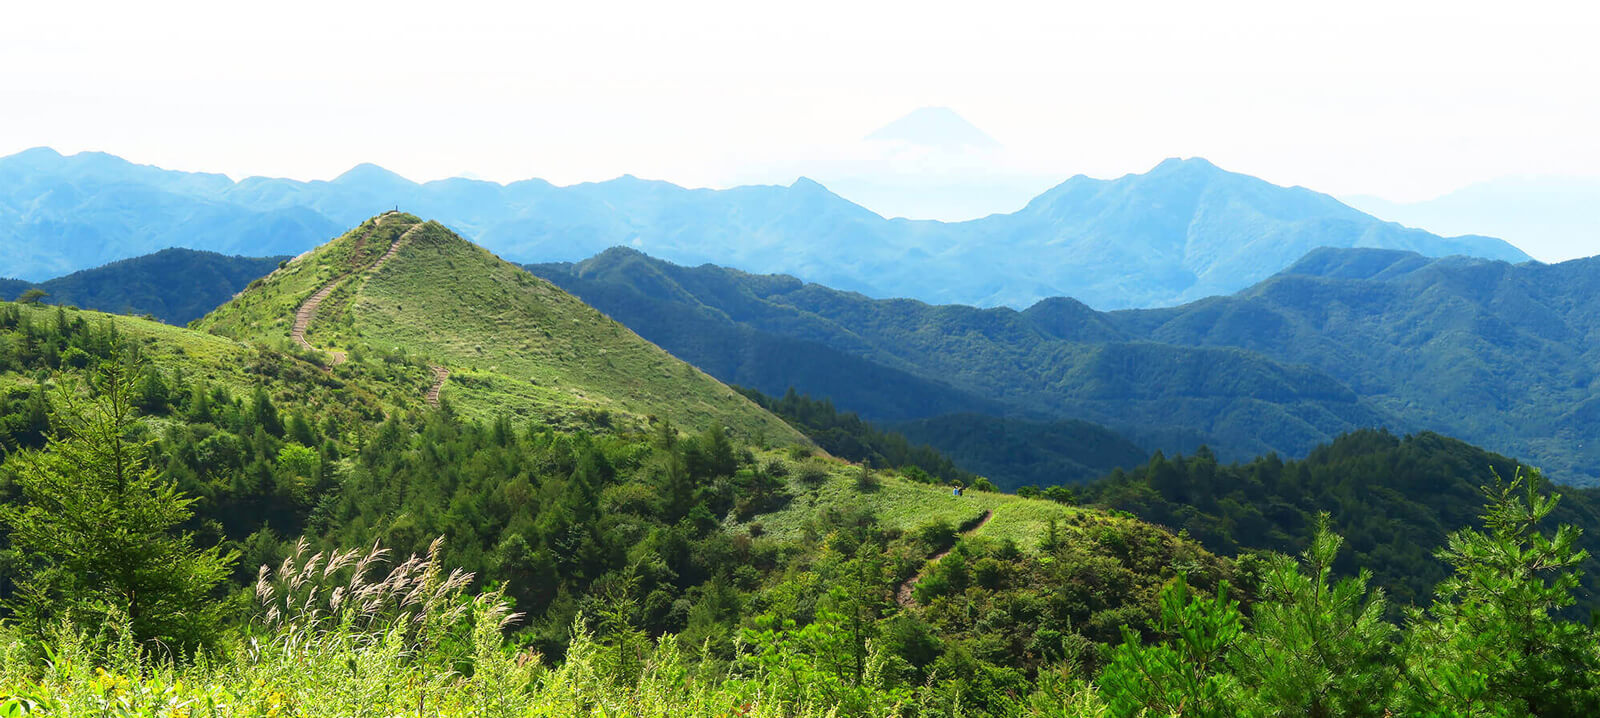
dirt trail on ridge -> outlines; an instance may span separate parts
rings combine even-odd
[[[290,334],[292,340],[307,351],[319,351],[306,339],[306,334],[323,301],[345,281],[358,273],[377,271],[395,255],[412,234],[424,224],[420,222],[411,226],[394,241],[384,255],[367,267],[353,269],[334,278],[299,306]],[[326,350],[332,366],[344,364],[348,357],[344,351]],[[381,226],[396,213],[388,212],[380,216],[369,231],[363,234],[359,241],[364,241],[371,232]],[[436,400],[435,392],[430,391],[430,395]]]
[[[913,603],[915,587],[927,574],[936,563],[950,554],[954,549],[956,544],[960,539],[971,535],[982,529],[993,517],[993,510],[985,510],[975,525],[959,534],[951,546],[930,557],[918,573],[900,585],[896,593],[896,602],[903,607],[909,607]]]

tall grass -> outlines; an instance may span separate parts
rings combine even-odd
[[[554,666],[505,642],[505,628],[518,619],[499,591],[468,597],[469,574],[447,571],[439,564],[437,541],[428,551],[380,572],[388,553],[381,549],[308,555],[303,544],[274,571],[263,567],[256,588],[256,617],[225,652],[181,657],[132,643],[121,628],[62,625],[48,641],[34,645],[0,626],[0,716],[146,716],[152,718],[418,717],[739,716],[762,718],[857,715],[963,715],[961,697],[862,684],[842,699],[837,686],[803,669],[808,660],[788,641],[758,647],[742,641],[733,661],[707,660],[668,635],[646,648],[641,666],[621,671],[609,657],[616,653],[578,619],[566,659]],[[1061,694],[1071,701],[1018,702],[1016,714],[1095,715],[1092,694]],[[890,668],[888,656],[875,653],[867,682],[876,684]]]

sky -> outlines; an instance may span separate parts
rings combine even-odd
[[[1600,177],[1600,18],[1582,3],[1488,2],[935,2],[433,2],[81,2],[60,0],[0,6],[0,156],[43,144],[61,151],[101,150],[168,168],[309,179],[332,178],[358,162],[374,162],[418,181],[460,175],[503,181],[539,176],[561,185],[631,174],[694,186],[789,182],[801,174],[875,200],[862,203],[885,214],[961,215],[1013,210],[1034,193],[1078,173],[1107,178],[1146,170],[1167,156],[1204,156],[1224,168],[1342,196],[1364,195],[1411,203],[1499,177]],[[998,143],[982,152],[883,145],[863,137],[918,107],[949,107]],[[994,190],[966,205],[957,200],[967,187]],[[896,207],[910,193],[929,198]]]

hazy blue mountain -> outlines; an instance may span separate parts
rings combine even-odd
[[[342,225],[306,207],[254,208],[224,201],[220,197],[233,183],[221,175],[169,171],[130,163],[107,154],[86,152],[66,158],[48,149],[35,149],[0,160],[0,268],[0,272],[25,280],[37,281],[174,246],[256,256],[296,254],[340,233]]]
[[[1505,238],[1537,257],[1545,259],[1591,256],[1600,252],[1600,178],[1529,177],[1496,179],[1471,185],[1429,200],[1405,203],[1367,196],[1357,196],[1346,199],[1351,205],[1380,217],[1441,233],[1469,231],[1486,233]]]
[[[986,148],[998,146],[998,142],[948,107],[922,107],[868,134],[865,139],[870,141],[900,142],[923,147],[950,148],[965,148],[969,147]]]
[[[169,324],[184,325],[226,302],[255,279],[271,272],[285,257],[239,257],[186,249],[168,249],[148,255],[120,261],[36,284],[11,280],[0,280],[0,299],[14,299],[31,287],[47,292],[42,302],[124,314],[149,315]]]
[[[1039,196],[1019,212],[954,223],[885,219],[803,178],[788,186],[744,186],[715,192],[631,177],[559,188],[539,179],[506,184],[454,178],[419,184],[372,165],[361,165],[331,181],[249,178],[235,183],[219,175],[165,171],[90,152],[67,158],[42,148],[0,159],[0,259],[17,278],[34,280],[172,246],[261,255],[300,253],[364,218],[394,207],[434,217],[508,259],[521,262],[577,261],[621,244],[679,264],[715,263],[761,273],[782,273],[875,297],[911,297],[935,303],[1025,307],[1049,296],[1071,296],[1099,309],[1165,305],[1246,288],[1320,246],[1408,249],[1430,256],[1464,254],[1522,262],[1526,255],[1499,240],[1472,236],[1445,238],[1376,220],[1324,195],[1224,171],[1203,160],[1169,160],[1145,174],[1104,181],[1078,176]]]
[[[1234,292],[1273,274],[1318,247],[1370,247],[1413,250],[1431,256],[1461,254],[1525,262],[1529,257],[1500,240],[1470,236],[1446,238],[1376,220],[1325,195],[1301,188],[1283,188],[1249,176],[1226,172],[1201,159],[1167,160],[1148,173],[1107,181],[1078,176],[1042,195],[1018,213],[969,222],[981,239],[966,253],[968,263],[980,261],[993,244],[1002,244],[1020,262],[1043,260],[1031,275],[1061,290],[1052,294],[1077,298],[1097,308],[1158,306]],[[1008,293],[990,303],[1024,306],[1039,298]]]

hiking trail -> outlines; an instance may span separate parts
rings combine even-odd
[[[353,269],[335,277],[299,306],[290,333],[291,339],[305,350],[318,351],[306,338],[306,333],[322,302],[347,279],[361,272],[375,272],[397,254],[409,237],[426,223],[418,222],[410,227],[396,239],[380,258],[366,267]],[[330,368],[345,363],[348,359],[346,352],[330,349],[325,351],[330,357]],[[396,212],[386,212],[378,217],[371,228],[357,239],[362,242]],[[430,390],[429,395],[433,401],[437,401],[436,391]],[[437,385],[442,385],[442,380],[438,380]]]
[[[950,554],[961,539],[972,535],[983,528],[993,518],[993,511],[986,509],[975,524],[970,528],[959,533],[949,548],[943,550],[930,557],[924,564],[918,573],[901,584],[896,592],[896,602],[903,607],[910,607],[914,601],[914,590],[916,586],[936,563]]]
[[[444,384],[450,375],[450,371],[445,367],[437,365],[430,366],[434,376],[434,381],[425,396],[426,403],[433,407],[439,407],[440,395]]]

